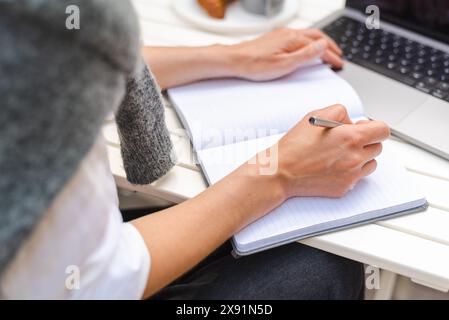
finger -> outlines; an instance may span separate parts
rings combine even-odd
[[[314,116],[340,122],[346,124],[352,124],[352,122],[349,117],[349,115],[346,108],[343,105],[337,104],[325,108],[314,111],[309,114],[309,116]]]
[[[343,52],[342,51],[334,40],[320,30],[316,29],[308,29],[304,30],[300,30],[301,34],[309,37],[315,40],[320,39],[324,39],[328,42],[329,46],[330,49],[336,54],[340,56],[341,56]]]
[[[377,144],[368,145],[364,147],[362,151],[362,155],[365,160],[364,164],[376,158],[381,154],[382,150],[382,144],[380,143],[375,143]]]
[[[368,145],[378,143],[383,141],[390,137],[390,130],[388,126],[384,122],[376,121],[369,121],[369,122],[361,124],[354,126],[354,130],[356,130],[360,135],[360,140],[363,145]]]
[[[326,63],[337,69],[342,69],[344,62],[340,56],[336,54],[329,48],[330,44],[326,39],[318,37],[315,39],[302,35],[298,36],[298,40],[303,48],[306,48],[308,45],[318,41],[326,41],[326,49],[322,55],[313,58],[320,58]],[[300,51],[302,50],[301,49],[292,52],[292,58],[297,62],[302,63],[307,61],[311,59],[304,60],[303,55]]]
[[[322,60],[326,63],[332,66],[333,68],[340,69],[343,67],[344,62],[342,58],[341,57],[330,50],[327,50],[323,56],[322,55]]]
[[[316,40],[313,39],[303,35],[294,35],[295,42],[295,46],[291,48],[293,49],[289,51],[288,52],[292,53],[303,48]]]
[[[327,49],[327,42],[321,39],[321,40],[312,41],[306,45],[302,48],[289,54],[288,55],[291,60],[296,64],[300,65],[311,60],[321,58],[325,53]]]
[[[300,33],[305,36],[309,37],[315,40],[320,39],[324,39],[328,42],[330,49],[339,55],[342,55],[342,51],[334,40],[327,35],[325,33],[318,29],[306,29],[304,30],[300,30]]]
[[[361,170],[361,178],[364,177],[365,177],[373,173],[377,168],[377,161],[375,160],[371,160],[364,165]]]
[[[357,124],[365,124],[370,122],[370,120],[360,120],[355,123]]]

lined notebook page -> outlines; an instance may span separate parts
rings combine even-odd
[[[418,207],[425,204],[425,198],[417,188],[403,167],[397,163],[392,152],[386,143],[383,154],[378,158],[378,168],[375,173],[360,181],[352,191],[342,198],[337,199],[313,197],[305,198],[293,198],[288,200],[282,205],[264,217],[249,225],[234,236],[234,243],[237,250],[242,254],[287,241],[330,229],[340,227]],[[209,181],[213,184],[245,162],[251,155],[270,146],[280,138],[280,135],[266,138],[204,150],[199,153],[200,160]]]
[[[351,86],[323,63],[303,68],[283,78],[267,82],[254,82],[236,79],[209,80],[167,90],[169,96],[184,126],[188,130],[195,149],[199,150],[273,134],[286,132],[300,120],[309,111],[338,103],[345,105],[352,118],[363,116],[363,111],[361,101]]]

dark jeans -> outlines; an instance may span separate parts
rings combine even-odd
[[[236,259],[230,254],[231,246],[229,242],[221,247],[188,273],[156,294],[152,299],[315,299],[363,299],[364,287],[364,272],[362,264],[307,246],[294,243],[277,248]]]

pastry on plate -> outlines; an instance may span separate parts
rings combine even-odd
[[[209,16],[219,19],[223,19],[225,15],[228,4],[234,0],[197,0],[200,6],[207,12]]]

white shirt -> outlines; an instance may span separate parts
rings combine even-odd
[[[123,222],[118,206],[117,190],[110,170],[104,141],[101,136],[80,165],[75,174],[59,193],[31,235],[24,243],[11,263],[3,274],[0,285],[0,297],[5,299],[141,299],[150,269],[150,255],[141,235],[132,225]]]

